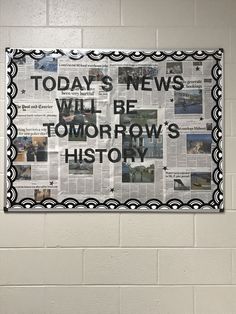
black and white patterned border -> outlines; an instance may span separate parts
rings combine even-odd
[[[14,212],[45,212],[49,211],[58,212],[62,211],[89,212],[140,212],[220,212],[224,210],[223,201],[223,144],[222,137],[223,121],[222,117],[223,87],[223,49],[211,50],[146,51],[119,51],[115,50],[111,51],[83,50],[67,50],[57,49],[53,50],[21,49],[15,49],[7,48],[7,98],[6,102],[7,110],[6,169],[6,198],[5,211]],[[67,198],[60,202],[51,198],[38,202],[33,199],[26,198],[17,203],[17,191],[13,184],[16,179],[17,173],[13,163],[17,153],[13,141],[17,135],[17,128],[14,124],[14,119],[17,115],[17,108],[14,101],[18,91],[17,86],[14,81],[17,74],[18,67],[14,61],[28,55],[33,59],[38,60],[51,53],[61,55],[65,55],[71,59],[76,60],[82,59],[85,55],[90,59],[94,61],[99,61],[106,57],[114,61],[118,62],[128,58],[133,61],[138,62],[142,61],[148,58],[157,62],[164,61],[167,57],[177,61],[182,61],[189,58],[200,61],[207,59],[210,56],[215,59],[215,64],[212,69],[211,73],[215,83],[211,92],[215,104],[211,112],[212,118],[215,122],[215,126],[212,131],[212,136],[216,146],[212,152],[212,159],[215,163],[216,167],[212,175],[216,188],[212,195],[212,200],[206,203],[199,199],[193,199],[185,203],[178,199],[170,199],[168,202],[164,203],[157,199],[150,199],[146,202],[142,203],[137,199],[130,199],[123,203],[115,199],[107,199],[102,203],[92,197],[79,203],[76,199]]]

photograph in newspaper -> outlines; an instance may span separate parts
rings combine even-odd
[[[16,166],[17,175],[16,180],[31,180],[31,166],[29,165],[16,165],[15,168]]]
[[[212,137],[211,134],[187,134],[187,153],[190,154],[211,154]]]
[[[175,97],[175,114],[200,114],[203,112],[202,97],[202,89],[188,89],[190,90],[175,91],[174,95]]]
[[[40,161],[47,161],[47,138],[45,137],[36,136],[32,137],[18,137],[14,140],[14,144],[16,148],[17,152],[16,162],[17,161],[25,161],[29,162]]]
[[[154,181],[154,165],[153,161],[139,162],[137,162],[137,161],[133,163],[129,163],[123,162],[122,167],[122,182],[144,183],[153,183]]]
[[[93,164],[89,163],[86,163],[83,159],[82,161],[74,162],[73,160],[69,160],[69,174],[77,175],[84,174],[93,174]]]
[[[87,50],[80,49],[28,50],[6,48],[7,69],[6,106],[7,125],[6,136],[6,164],[5,211],[37,211],[110,212],[223,212],[223,169],[222,132],[223,92],[222,88],[223,56],[223,49],[175,51]]]
[[[183,63],[179,61],[175,62],[167,62],[166,65],[166,74],[182,74],[183,72]]]
[[[150,126],[154,124],[155,126],[157,123],[157,110],[134,110],[129,113],[125,114],[120,114],[120,124],[122,125],[129,126],[136,123],[137,124],[141,125],[139,126],[143,126],[147,125]]]

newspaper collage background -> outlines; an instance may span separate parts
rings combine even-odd
[[[13,185],[17,193],[16,204],[30,198],[39,204],[48,199],[52,199],[59,203],[67,199],[73,199],[81,203],[88,199],[94,199],[101,203],[108,199],[115,200],[111,209],[116,210],[117,201],[121,205],[130,200],[136,200],[138,204],[147,204],[149,200],[155,199],[164,204],[173,199],[180,200],[184,205],[194,199],[200,200],[205,204],[210,204],[214,192],[218,187],[212,175],[218,166],[211,155],[217,144],[212,137],[212,130],[217,126],[211,115],[216,102],[212,95],[212,90],[216,83],[212,76],[212,71],[217,61],[211,54],[199,61],[191,57],[178,61],[169,56],[158,62],[150,58],[145,58],[139,62],[126,58],[114,61],[108,57],[90,59],[86,51],[80,52],[83,56],[78,59],[69,57],[65,50],[63,55],[57,51],[44,51],[44,57],[34,58],[28,53],[19,58],[12,58],[18,70],[13,82],[17,85],[17,94],[13,102],[18,110],[13,122],[18,132],[12,143],[16,149],[16,155],[13,163],[16,173]],[[127,100],[136,100],[132,113],[114,113],[114,100],[122,100],[126,107]],[[112,90],[106,91],[102,80],[106,75],[112,78]],[[184,88],[178,89],[173,88],[175,76],[182,76]],[[76,129],[81,125],[89,125],[88,134],[76,134]],[[148,77],[147,90],[141,90],[142,77]],[[153,124],[159,131],[158,136],[148,134]],[[101,131],[101,125],[109,125],[107,133]],[[128,76],[134,84],[127,89]],[[126,134],[116,133],[116,129],[123,129]],[[96,207],[96,203],[86,209],[93,211]],[[165,81],[162,86],[158,86],[162,77]],[[86,153],[86,149],[90,149],[90,158]],[[217,205],[213,211],[220,211]],[[134,89],[135,81],[139,90]],[[131,127],[137,123],[140,127]],[[72,202],[71,210],[76,206]],[[91,80],[90,89],[87,81]],[[150,208],[158,210],[158,206]],[[117,150],[109,153],[112,148]],[[145,153],[144,159],[139,158]],[[60,83],[57,77],[62,77]],[[92,162],[86,162],[89,158]]]

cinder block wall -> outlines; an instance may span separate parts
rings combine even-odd
[[[236,146],[236,94],[235,90],[236,56],[236,0],[56,0],[0,0],[0,69],[1,73],[0,96],[1,103],[0,110],[0,136],[1,158],[5,155],[3,146],[4,128],[4,50],[5,46],[53,48],[57,47],[112,48],[206,48],[223,47],[225,51],[225,142],[226,146],[225,161],[225,198],[226,210],[224,214],[203,215],[148,214],[4,214],[2,209],[0,215],[0,314],[188,314],[236,314],[236,164],[235,160]],[[1,181],[1,203],[3,203],[3,161],[0,165]]]

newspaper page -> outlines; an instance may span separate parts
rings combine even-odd
[[[8,106],[16,106],[17,113],[12,121],[18,132],[12,140],[12,145],[15,149],[15,156],[12,165],[15,170],[15,177],[12,184],[16,192],[14,203],[10,208],[31,208],[46,209],[91,211],[109,209],[121,211],[134,210],[172,211],[201,209],[203,205],[208,205],[207,210],[220,211],[221,207],[213,200],[213,194],[220,188],[213,176],[218,167],[213,155],[219,145],[213,137],[213,133],[219,125],[212,115],[215,106],[220,107],[213,95],[213,91],[218,82],[212,73],[217,63],[215,55],[218,51],[212,51],[203,58],[193,57],[194,53],[179,61],[174,59],[172,54],[164,54],[165,58],[156,60],[151,53],[137,61],[131,57],[134,52],[127,51],[122,53],[123,58],[118,58],[120,51],[113,52],[114,58],[109,57],[109,53],[100,51],[92,52],[92,58],[89,51],[44,51],[37,56],[29,51],[21,53],[8,53],[8,62],[16,67],[17,73],[14,78],[14,83],[17,87],[17,94]],[[190,205],[191,200],[197,200],[194,207]],[[172,200],[178,205],[170,206]],[[111,207],[107,206],[109,200]]]

